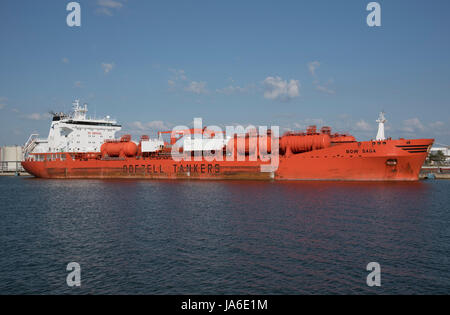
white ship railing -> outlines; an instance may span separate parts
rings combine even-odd
[[[33,150],[36,145],[36,140],[37,142],[39,134],[31,134],[29,138],[25,144],[23,149],[24,157],[27,158],[29,153]]]

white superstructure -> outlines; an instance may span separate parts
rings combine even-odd
[[[385,135],[385,123],[388,121],[385,119],[384,112],[381,112],[379,117],[377,121],[375,121],[379,124],[378,126],[378,130],[376,138],[377,141],[381,141],[386,140]]]
[[[164,141],[161,139],[144,139],[146,140],[141,140],[141,149],[143,153],[149,153],[156,152],[160,150],[164,147]]]
[[[47,139],[40,139],[37,134],[32,134],[24,147],[24,152],[26,156],[30,153],[67,152],[99,152],[101,146],[106,139],[115,139],[115,133],[121,130],[121,126],[114,120],[107,116],[103,119],[87,118],[87,104],[81,106],[79,100],[75,100],[73,104],[73,112],[69,114],[59,113],[53,113],[53,117],[48,137]]]

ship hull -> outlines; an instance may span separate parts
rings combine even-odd
[[[261,166],[270,164],[270,162],[252,161],[175,161],[169,157],[106,159],[72,159],[67,153],[68,158],[63,160],[50,157],[43,161],[26,161],[22,163],[24,169],[34,176],[41,178],[76,179],[90,178],[95,179],[228,179],[265,180],[337,180],[370,181],[418,181],[419,173],[433,140],[429,139],[405,140],[370,141],[340,144],[324,149],[286,156],[280,155],[278,168],[273,172],[261,172]]]

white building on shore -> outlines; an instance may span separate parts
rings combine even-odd
[[[450,162],[450,147],[448,146],[437,144],[437,145],[432,147],[430,150],[430,154],[435,154],[439,152],[440,151],[444,154],[446,158],[446,162]]]
[[[5,146],[0,148],[0,172],[14,172],[23,171],[21,164],[23,160],[23,150],[21,146]]]

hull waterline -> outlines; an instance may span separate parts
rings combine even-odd
[[[114,159],[104,159],[97,155],[82,155],[78,157],[68,153],[56,154],[46,154],[43,161],[29,160],[22,163],[24,169],[38,178],[77,179],[89,178],[102,179],[224,179],[269,180],[331,180],[366,181],[418,181],[420,170],[426,158],[429,149],[433,143],[433,139],[426,139],[406,140],[393,140],[344,143],[326,148],[298,154],[280,155],[278,168],[273,172],[261,172],[261,166],[270,164],[270,162],[254,161],[208,161],[204,158],[200,161],[176,161],[169,157],[126,157]]]

